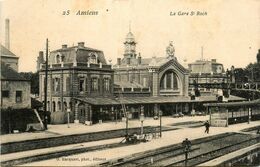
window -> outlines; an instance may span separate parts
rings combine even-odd
[[[56,110],[56,104],[54,100],[52,103],[52,106],[53,110],[51,111],[55,112]]]
[[[58,101],[58,111],[61,111],[61,103],[62,102]]]
[[[90,63],[95,64],[97,64],[97,55],[95,53],[91,53],[90,56]]]
[[[104,78],[104,90],[105,92],[109,92],[110,90],[110,79],[108,78]]]
[[[94,91],[98,91],[98,78],[92,78],[91,81],[91,90]]]
[[[147,79],[145,78],[143,78],[143,86],[146,87],[147,87]]]
[[[59,92],[60,90],[60,78],[55,78],[54,83],[54,88],[55,92]]]
[[[61,57],[61,62],[64,62],[65,58],[65,56],[63,54]]]
[[[22,91],[16,91],[16,102],[18,103],[22,102]]]
[[[9,98],[9,91],[8,90],[4,90],[3,92],[2,90],[2,97],[5,98]]]
[[[79,81],[79,91],[82,92],[85,90],[84,87],[84,78],[80,78]]]
[[[56,55],[56,63],[60,63],[60,55]]]
[[[171,77],[172,77],[171,73],[169,73],[165,75],[166,79],[166,89],[171,89],[172,85],[172,81]]]

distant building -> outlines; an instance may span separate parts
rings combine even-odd
[[[31,108],[30,86],[30,81],[25,79],[18,74],[14,69],[7,65],[3,62],[1,62],[1,92],[0,96],[1,100],[1,109],[5,109],[9,107],[13,109]]]
[[[86,47],[83,42],[79,42],[77,46],[67,47],[67,45],[62,45],[62,48],[50,52],[48,64],[49,64],[48,71],[48,87],[47,110],[51,112],[52,123],[65,123],[67,114],[66,111],[72,108],[73,98],[92,97],[102,97],[104,98],[113,96],[113,70],[111,69],[111,65],[108,65],[102,51]],[[93,122],[89,119],[93,109],[88,105],[77,105],[77,111],[74,110],[71,114],[71,119],[82,123],[90,124]],[[40,67],[39,73],[40,93],[40,100],[44,102],[44,91],[45,69],[45,65],[39,63],[38,67]],[[43,53],[39,52],[38,63],[42,61]]]
[[[199,85],[199,89],[202,94],[216,94],[221,95],[223,94],[219,92],[218,88],[221,88],[223,83],[231,82],[233,80],[229,78],[232,76],[227,76],[227,72],[224,69],[224,68],[223,64],[217,62],[215,58],[210,60],[197,60],[196,62],[188,64],[190,72],[189,82],[191,94],[193,94],[192,91],[197,86],[195,85]],[[226,93],[225,96],[227,96]]]

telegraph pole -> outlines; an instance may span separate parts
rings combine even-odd
[[[46,40],[46,58],[45,69],[45,73],[44,88],[44,115],[43,113],[44,117],[44,126],[45,130],[49,129],[47,127],[47,85],[48,81],[47,83],[48,79],[48,37]]]

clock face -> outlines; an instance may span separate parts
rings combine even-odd
[[[220,65],[218,66],[217,67],[216,72],[219,73],[223,72],[222,71],[222,66]]]

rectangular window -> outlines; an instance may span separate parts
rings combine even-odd
[[[86,78],[85,81],[85,90],[86,92],[89,91],[88,88],[88,78]]]
[[[60,90],[60,78],[55,78],[55,92],[59,92]]]
[[[143,86],[146,87],[147,87],[147,82],[146,78],[143,78]]]
[[[66,80],[66,91],[68,91],[69,93],[70,89],[70,77],[67,77]]]
[[[7,90],[3,90],[2,93],[2,97],[5,98],[9,98],[9,91]]]
[[[92,78],[91,81],[91,90],[94,91],[98,91],[98,78]]]
[[[65,93],[67,89],[65,88],[67,88],[66,85],[67,84],[66,81],[67,77],[64,77],[63,80],[63,90]]]
[[[110,90],[110,79],[108,78],[104,78],[104,90],[105,92],[109,92]]]
[[[18,103],[22,102],[22,91],[16,91],[16,103]]]
[[[82,92],[84,91],[84,85],[85,87],[84,82],[84,78],[80,78],[79,81],[79,91]]]

